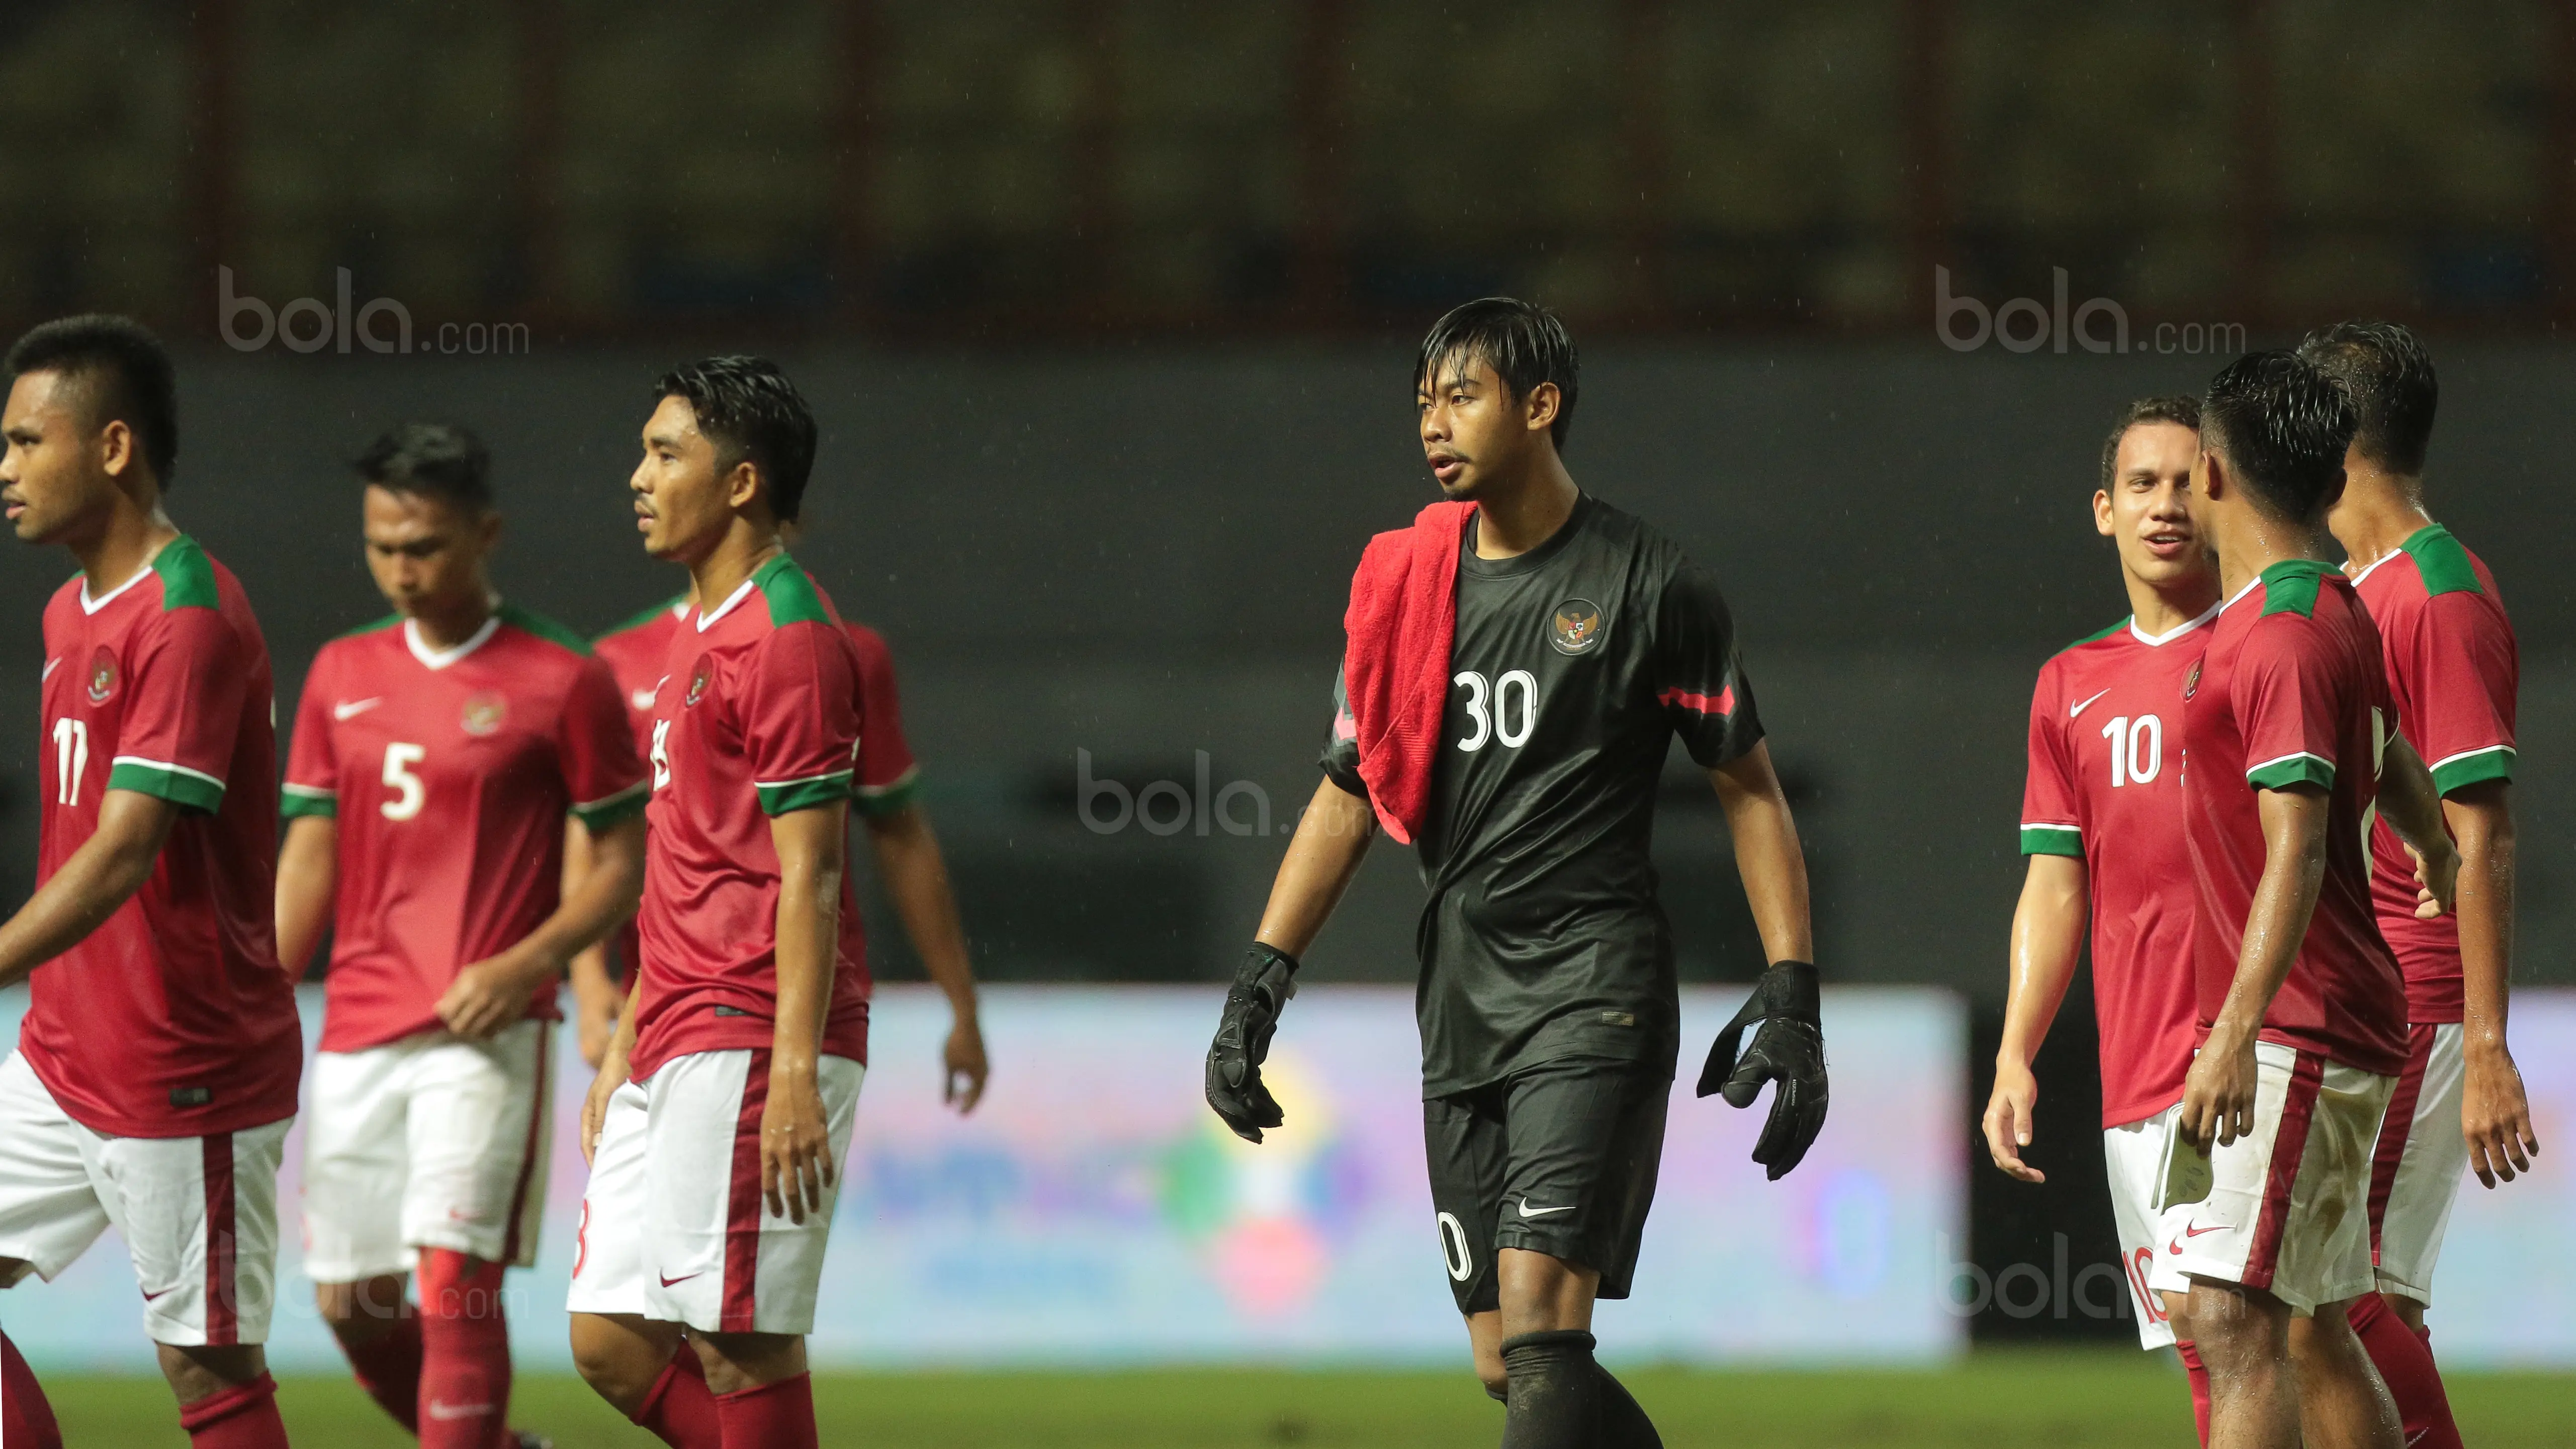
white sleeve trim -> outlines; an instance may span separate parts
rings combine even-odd
[[[281,788],[285,793],[312,798],[336,798],[335,790],[289,782],[285,782]]]
[[[2516,754],[2516,747],[2510,744],[2499,744],[2460,752],[2431,763],[2427,766],[2428,770],[2437,770],[2455,763],[2482,755],[2500,752],[2508,754]]]
[[[845,768],[812,776],[775,781],[754,781],[755,789],[774,790],[806,784],[824,782],[853,775],[854,769]]]
[[[222,778],[172,762],[159,761],[137,756],[120,755],[112,758],[111,767],[134,765],[179,774],[203,781],[222,789],[227,784]]]

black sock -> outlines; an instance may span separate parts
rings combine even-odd
[[[1597,1437],[1595,1442],[1599,1449],[1662,1449],[1662,1442],[1650,1419],[1623,1385],[1605,1370],[1599,1370],[1600,1386],[1597,1392]]]
[[[1590,1449],[1594,1442],[1597,1407],[1605,1377],[1592,1358],[1595,1340],[1591,1334],[1576,1329],[1523,1334],[1505,1340],[1500,1347],[1507,1375],[1507,1415],[1501,1449]]]

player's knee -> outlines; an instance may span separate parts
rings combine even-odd
[[[592,1315],[576,1313],[571,1316],[570,1342],[575,1370],[598,1395],[631,1418],[641,1408],[669,1359],[667,1352],[656,1359],[651,1343],[615,1324],[600,1321]]]
[[[395,1275],[342,1283],[316,1283],[317,1312],[336,1337],[345,1341],[370,1339],[392,1330],[410,1312],[403,1279]]]
[[[249,1385],[266,1372],[263,1348],[255,1345],[191,1346],[156,1344],[158,1365],[179,1403],[188,1404],[225,1390]]]

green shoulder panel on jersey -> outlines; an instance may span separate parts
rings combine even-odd
[[[2263,570],[2259,577],[2266,591],[2262,617],[2286,613],[2312,617],[2322,581],[2331,567],[2319,560],[2295,558],[2282,560]]]
[[[211,560],[193,539],[183,534],[174,538],[159,550],[152,563],[153,570],[161,578],[164,611],[186,608],[219,608],[218,592]]]
[[[578,655],[587,656],[592,652],[589,643],[576,633],[551,619],[505,601],[497,611],[504,623],[564,648]]]
[[[397,613],[388,615],[364,625],[345,631],[338,635],[334,636],[334,640],[355,638],[397,627],[404,622],[403,617]]]
[[[2125,616],[2113,624],[2074,641],[2063,647],[2057,652],[2062,654],[2083,646],[2106,639],[2126,629],[2132,621],[2133,616]]]
[[[761,588],[774,628],[798,622],[834,623],[811,581],[790,555],[782,552],[753,573],[753,579]]]
[[[2436,523],[2419,530],[2399,546],[2414,559],[2428,597],[2449,593],[2483,593],[2484,589],[2466,550],[2443,525]]]
[[[652,622],[658,617],[668,615],[687,601],[684,593],[642,609],[595,636],[593,642],[640,627]]]

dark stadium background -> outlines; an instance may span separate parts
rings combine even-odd
[[[2576,5],[2270,0],[2066,7],[2029,0],[1825,0],[1789,7],[1652,0],[804,1],[748,7],[526,0],[456,4],[6,0],[0,4],[0,325],[80,309],[132,310],[183,344],[183,449],[172,508],[253,591],[290,701],[319,642],[382,612],[359,562],[348,455],[402,417],[463,420],[494,445],[511,530],[501,581],[517,601],[595,631],[679,586],[635,547],[623,488],[658,369],[713,349],[774,352],[814,398],[825,437],[800,557],[897,651],[912,735],[988,979],[1218,981],[1255,917],[1281,844],[1191,822],[1174,834],[1090,829],[1080,780],[1260,788],[1276,831],[1312,789],[1347,575],[1363,540],[1430,499],[1407,411],[1412,341],[1448,304],[1506,290],[1561,309],[1587,360],[1569,462],[1587,488],[1656,520],[1723,576],[1813,858],[1821,961],[1834,981],[1940,983],[1972,999],[1982,1065],[1999,1015],[2029,677],[2048,652],[2126,611],[2086,512],[2104,422],[2131,395],[2196,389],[2226,356],[2353,313],[2418,322],[2443,367],[2434,506],[2502,577],[2524,648],[2520,979],[2576,983],[2569,827],[2576,800],[2576,602],[2563,556],[2576,529],[2564,435],[2576,389]],[[1981,1261],[2110,1258],[2080,1004],[2044,1056],[2044,1191],[1971,1172]],[[1758,966],[1708,789],[1674,770],[1658,845],[1691,979],[1743,980]],[[1382,848],[1311,963],[1327,979],[1405,980],[1416,891],[1408,853]],[[24,552],[1,578],[0,718],[33,719],[40,603],[67,570],[59,556]],[[32,876],[33,736],[0,732],[0,881]],[[245,346],[259,317],[307,296],[334,315],[317,351]],[[413,352],[381,356],[337,329],[378,298],[410,319]],[[1943,296],[2050,322],[2035,349],[2011,350]],[[2128,1327],[1985,1313],[1980,1335],[2128,1333]],[[880,910],[875,953],[888,977],[912,970]]]

